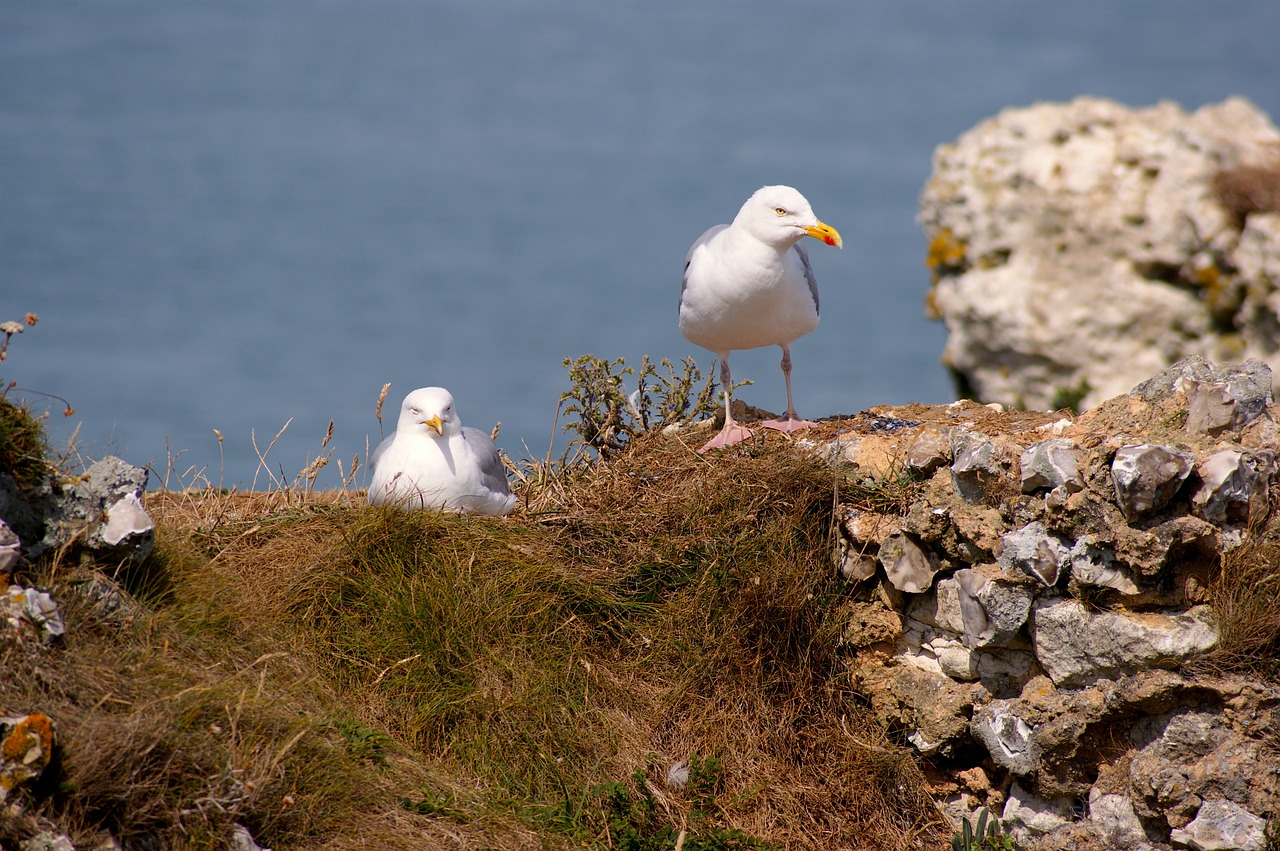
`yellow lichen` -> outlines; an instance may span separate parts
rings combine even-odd
[[[967,247],[965,243],[957,237],[949,227],[942,227],[937,232],[929,244],[925,265],[936,273],[941,269],[958,268],[964,266]]]
[[[924,312],[927,319],[938,320],[942,318],[942,314],[937,303],[936,290],[930,289],[925,296]]]
[[[1207,265],[1198,267],[1194,271],[1194,279],[1198,286],[1205,288],[1214,288],[1220,286],[1222,275],[1221,271],[1216,264],[1211,263]]]

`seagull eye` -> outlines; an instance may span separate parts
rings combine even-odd
[[[411,407],[410,410],[413,415],[418,415],[421,413],[421,409],[417,407]]]
[[[775,215],[782,216],[787,214],[787,210],[782,207],[774,208]]]

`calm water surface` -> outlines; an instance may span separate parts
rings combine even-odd
[[[546,452],[567,356],[712,358],[680,337],[674,312],[686,247],[707,225],[729,220],[749,193],[764,183],[792,183],[845,238],[844,251],[810,246],[823,297],[823,324],[794,347],[797,408],[811,416],[855,412],[876,403],[948,402],[954,394],[939,360],[944,329],[922,316],[928,281],[915,213],[933,149],[1005,107],[1093,94],[1140,106],[1171,98],[1189,109],[1238,93],[1280,117],[1280,2],[892,2],[442,2],[438,0],[115,0],[5,0],[0,15],[0,321],[36,311],[42,323],[14,342],[0,376],[39,406],[38,390],[65,397],[78,412],[68,421],[49,403],[57,442],[76,428],[85,455],[118,454],[135,463],[201,469],[216,483],[250,485],[257,465],[250,436],[263,448],[291,420],[267,459],[290,478],[314,456],[331,419],[337,455],[347,461],[380,438],[373,406],[383,382],[391,382],[388,430],[403,395],[419,385],[447,385],[469,425],[503,424],[499,443],[516,458]],[[755,381],[740,397],[769,409],[784,406],[776,348],[734,354],[735,377]]]

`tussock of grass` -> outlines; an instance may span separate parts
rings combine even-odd
[[[51,467],[45,460],[47,446],[41,424],[25,405],[16,404],[0,392],[0,473],[11,476],[20,489],[24,490],[36,487],[50,479]]]
[[[679,441],[645,434],[607,462],[548,473],[521,494],[528,511],[503,519],[372,508],[352,493],[264,494],[161,492],[147,501],[160,529],[156,555],[139,576],[119,578],[145,593],[145,610],[131,621],[97,621],[76,607],[54,680],[37,676],[38,657],[26,664],[22,702],[63,718],[65,778],[78,788],[44,798],[42,812],[175,848],[215,848],[235,821],[271,848],[523,847],[670,848],[682,832],[686,847],[943,848],[945,833],[913,755],[894,748],[847,691],[837,658],[833,609],[842,600],[831,557],[832,473],[816,459],[784,447],[700,457]],[[702,768],[686,788],[668,788],[666,770],[681,758]]]
[[[1224,553],[1220,571],[1211,587],[1211,604],[1217,618],[1220,638],[1214,649],[1190,663],[1192,671],[1203,674],[1248,673],[1280,683],[1280,575],[1275,568],[1280,561],[1280,529],[1260,524],[1255,525],[1242,544]]]
[[[921,497],[927,485],[927,479],[920,477],[901,463],[895,463],[880,477],[856,476],[844,478],[840,484],[839,494],[841,504],[853,509],[884,514],[906,515],[915,501]]]

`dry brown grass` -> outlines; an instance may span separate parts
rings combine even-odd
[[[645,822],[725,847],[892,849],[944,847],[946,836],[913,754],[892,746],[844,685],[831,613],[843,594],[832,563],[830,522],[834,480],[829,468],[780,439],[704,458],[677,439],[648,434],[603,464],[527,471],[518,514],[502,519],[369,508],[358,492],[161,491],[147,497],[159,529],[157,557],[117,578],[144,599],[135,615],[104,617],[90,604],[69,609],[71,639],[54,654],[5,659],[24,681],[21,702],[59,717],[68,790],[50,792],[35,809],[88,835],[95,827],[177,848],[216,848],[233,821],[247,825],[261,843],[275,848],[436,847],[617,847],[603,791],[612,784],[653,791],[659,810]],[[698,790],[667,788],[664,777],[672,762],[694,757],[717,766]],[[78,574],[64,565],[58,581],[71,583]]]
[[[1221,568],[1210,587],[1211,603],[1217,619],[1220,636],[1218,644],[1209,652],[1193,661],[1189,667],[1190,672],[1207,675],[1242,673],[1258,676],[1280,684],[1280,573],[1276,570],[1280,561],[1280,525],[1270,518],[1265,523],[1259,518],[1252,526],[1242,544],[1224,553],[1221,560]],[[1271,505],[1276,505],[1280,490],[1273,488]]]
[[[1280,212],[1280,152],[1276,152],[1272,158],[1275,162],[1260,164],[1245,164],[1222,170],[1214,177],[1213,188],[1220,201],[1238,223],[1242,224],[1247,216],[1254,213]]]

